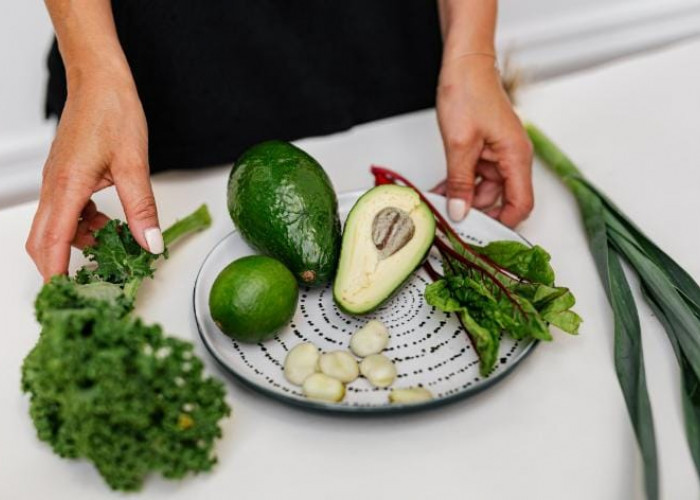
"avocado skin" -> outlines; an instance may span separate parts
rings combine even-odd
[[[337,198],[330,180],[318,162],[305,152],[291,144],[281,141],[267,141],[254,146],[244,152],[233,167],[228,184],[228,209],[234,223],[247,243],[261,253],[277,258],[290,269],[300,284],[308,286],[324,285],[334,277],[338,261],[341,240]]]

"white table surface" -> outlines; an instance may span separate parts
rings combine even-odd
[[[217,445],[220,462],[214,471],[179,483],[150,478],[139,497],[169,500],[211,498],[260,499],[274,498],[309,499],[403,498],[408,499],[642,499],[640,460],[612,364],[612,321],[571,195],[540,165],[535,167],[536,209],[519,231],[551,251],[560,282],[571,287],[578,298],[577,311],[586,319],[578,338],[556,333],[554,343],[540,346],[510,378],[474,398],[431,412],[391,418],[359,419],[309,413],[271,401],[234,383],[212,362],[197,337],[191,306],[192,284],[207,250],[233,228],[225,209],[226,167],[154,176],[154,185],[164,226],[206,200],[215,216],[213,228],[179,246],[142,291],[137,312],[148,321],[162,323],[167,331],[194,342],[212,372],[225,379],[235,415],[224,422],[224,437]],[[700,43],[695,42],[577,75],[532,86],[522,96],[521,109],[564,147],[594,181],[696,278],[700,277],[698,214],[700,210]],[[27,412],[28,401],[19,388],[21,362],[38,337],[32,304],[41,282],[23,248],[35,205],[31,203],[0,211],[0,296],[3,345],[0,351],[0,499],[94,499],[115,497],[87,462],[62,460],[37,439]],[[443,176],[443,153],[433,113],[428,111],[369,124],[335,136],[298,141],[327,168],[338,192],[371,186],[368,165],[373,162],[399,169],[425,189]],[[644,303],[640,305],[648,379],[657,430],[663,499],[698,499],[700,493],[683,432],[678,391],[679,382],[673,354],[662,330]],[[121,214],[113,192],[98,195],[98,204],[111,215]]]

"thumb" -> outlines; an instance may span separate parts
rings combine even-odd
[[[449,217],[455,222],[463,220],[471,207],[474,194],[476,164],[478,160],[483,146],[483,141],[475,135],[464,140],[447,142],[446,147],[447,173],[447,184],[446,188],[447,202],[447,209]]]
[[[149,171],[147,162],[136,163],[121,169],[115,169],[114,176],[114,183],[125,212],[129,228],[137,242],[145,249],[154,254],[160,254],[165,250],[164,242],[158,219],[157,208],[151,185]]]

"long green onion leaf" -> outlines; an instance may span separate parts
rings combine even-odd
[[[536,153],[545,164],[558,175],[572,192],[578,202],[589,241],[589,246],[614,315],[614,358],[616,371],[643,460],[646,497],[651,500],[656,500],[659,496],[658,463],[652,412],[646,382],[640,328],[637,309],[617,253],[610,246],[606,213],[609,208],[590,185],[582,180],[582,174],[569,158],[560,150],[535,126],[528,124],[526,128]]]
[[[700,471],[700,380],[696,375],[682,351],[676,338],[672,333],[675,329],[671,320],[667,317],[662,308],[652,297],[647,287],[642,286],[645,298],[653,311],[666,330],[681,369],[682,405],[687,439],[696,470]]]

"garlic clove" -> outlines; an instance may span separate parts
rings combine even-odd
[[[349,352],[343,351],[334,351],[321,355],[319,362],[320,371],[325,374],[342,382],[349,383],[356,379],[359,375],[359,370],[357,361]]]
[[[379,354],[385,349],[389,341],[389,333],[385,325],[381,322],[377,320],[371,320],[353,334],[350,340],[350,348],[354,354],[360,357],[365,357],[374,354]]]
[[[289,351],[285,359],[284,366],[284,375],[290,383],[297,385],[302,385],[305,380],[311,375],[319,371],[319,364],[320,354],[318,348],[310,343],[302,343],[297,345]]]
[[[360,371],[364,377],[366,377],[373,386],[382,388],[390,386],[394,381],[397,374],[396,369],[392,361],[387,357],[381,354],[372,354],[363,359],[360,365]]]
[[[306,378],[302,386],[304,394],[313,399],[329,402],[338,402],[342,400],[345,394],[345,387],[342,382],[323,373],[315,373]]]

